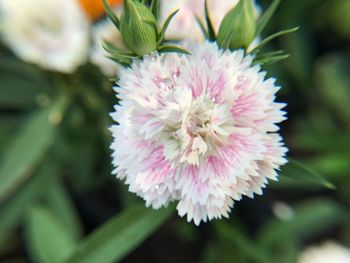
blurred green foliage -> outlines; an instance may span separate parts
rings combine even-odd
[[[349,71],[350,61],[350,0],[298,0],[294,1],[283,1],[272,21],[268,25],[268,34],[282,29],[301,26],[297,32],[272,42],[270,48],[287,50],[291,57],[277,65],[266,66],[270,75],[275,76],[283,87],[278,100],[287,102],[289,120],[282,124],[282,132],[290,149],[289,155],[297,160],[282,168],[280,181],[270,185],[263,196],[250,200],[245,199],[236,205],[229,220],[215,221],[196,227],[175,216],[168,220],[174,209],[170,208],[157,211],[144,208],[142,203],[111,175],[111,167],[109,146],[111,139],[108,128],[111,123],[109,115],[116,101],[112,89],[112,84],[91,64],[84,65],[73,75],[68,76],[42,70],[19,60],[3,45],[0,49],[0,262],[27,262],[29,257],[32,262],[115,262],[123,259],[127,262],[186,262],[293,263],[305,245],[329,239],[333,239],[350,246],[350,79]],[[265,8],[271,1],[260,1]],[[324,186],[335,185],[336,191]],[[152,237],[141,243],[154,232]]]

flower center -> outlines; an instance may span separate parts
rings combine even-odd
[[[176,151],[177,154],[170,154],[171,158],[170,159],[177,157],[179,162],[195,165],[199,165],[200,160],[210,155],[215,154],[216,149],[225,144],[228,140],[229,135],[232,133],[233,127],[233,120],[229,108],[223,104],[217,104],[207,96],[205,97],[201,96],[197,98],[193,99],[192,94],[190,99],[183,98],[177,102],[179,103],[177,118],[175,122],[168,126],[168,130],[170,137],[165,145],[166,149],[165,152]],[[173,116],[171,119],[174,120]]]

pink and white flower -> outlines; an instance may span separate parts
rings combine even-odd
[[[147,205],[157,209],[173,201],[178,200],[177,210],[180,216],[187,216],[188,221],[193,220],[195,224],[215,218],[227,217],[235,201],[239,201],[243,195],[253,197],[255,193],[261,195],[268,179],[277,180],[277,169],[286,162],[285,155],[287,151],[278,132],[279,128],[277,124],[284,120],[285,112],[281,110],[286,104],[275,102],[276,93],[281,87],[275,86],[275,79],[265,79],[265,74],[258,65],[252,66],[252,56],[245,56],[242,50],[232,51],[219,49],[215,43],[206,42],[189,48],[193,55],[173,54],[153,54],[133,63],[131,68],[123,69],[120,75],[119,87],[114,88],[121,102],[115,108],[116,112],[112,113],[113,120],[119,123],[110,127],[115,141],[112,144],[114,173],[128,185],[130,190],[144,199]]]

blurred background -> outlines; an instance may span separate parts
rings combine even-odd
[[[278,100],[287,103],[288,120],[281,124],[283,136],[290,151],[291,162],[282,169],[279,182],[270,183],[264,194],[253,199],[245,198],[235,205],[230,218],[195,226],[166,209],[156,212],[143,208],[143,201],[127,191],[127,187],[113,177],[109,146],[112,139],[108,129],[111,123],[109,115],[116,101],[112,88],[113,82],[95,65],[87,61],[68,74],[46,69],[21,60],[2,37],[0,46],[0,262],[101,262],[239,262],[271,262],[288,263],[297,262],[298,255],[307,247],[331,240],[350,248],[350,16],[350,0],[296,0],[282,2],[266,31],[266,35],[287,28],[300,26],[299,31],[274,41],[267,49],[284,49],[292,56],[280,63],[264,66],[282,87]],[[92,1],[81,1],[92,26],[103,19],[102,6]],[[265,9],[272,1],[262,0],[258,3]],[[113,257],[108,254],[119,249],[118,256]],[[96,233],[102,227],[105,231]]]

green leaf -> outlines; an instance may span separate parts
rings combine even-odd
[[[68,102],[68,96],[63,94],[49,107],[33,114],[26,122],[15,139],[7,150],[0,166],[0,203],[18,190],[25,181],[31,176],[36,165],[45,154],[45,153],[53,142],[55,137],[56,128],[59,123]]]
[[[347,57],[341,54],[333,55],[325,56],[317,61],[317,64],[315,78],[316,84],[319,90],[319,92],[329,108],[334,110],[347,126],[350,129],[350,110],[349,106],[350,102],[350,90],[349,61]],[[334,118],[334,115],[331,116]]]
[[[159,0],[152,0],[150,7],[150,9],[152,12],[155,18],[158,20],[159,14],[160,5]]]
[[[22,120],[20,115],[19,114],[14,116],[14,115],[10,113],[6,113],[2,112],[0,115],[0,144],[2,149],[4,149],[8,148],[12,141],[12,135],[21,127],[20,122]],[[4,151],[0,151],[0,160],[5,156],[5,152]]]
[[[102,44],[103,48],[111,55],[107,57],[114,61],[123,66],[127,67],[131,65],[132,61],[132,59],[137,57],[137,56],[129,52],[126,52],[118,48],[111,43],[104,40]]]
[[[120,196],[122,207],[126,209],[127,208],[144,202],[141,198],[135,195],[130,194],[130,193],[128,190],[128,186],[124,184],[124,182],[119,181],[118,184],[118,192]]]
[[[324,5],[324,13],[318,16],[324,18],[325,22],[327,25],[331,25],[335,32],[346,39],[349,39],[350,35],[350,18],[349,14],[350,10],[350,2],[347,0],[343,0],[339,1],[333,1],[326,5]],[[322,17],[323,14],[327,14],[327,17]]]
[[[285,53],[285,51],[283,50],[272,51],[270,52],[259,53],[260,52],[260,50],[257,50],[256,53],[258,53],[260,54],[257,55],[255,59],[259,60],[260,59],[266,59],[270,57],[273,57],[277,55],[284,55]]]
[[[206,39],[209,39],[209,34],[207,30],[201,20],[198,16],[195,16],[197,23],[199,26],[202,32]]]
[[[108,176],[103,174],[103,170],[100,169],[98,173],[96,173],[97,162],[98,163],[110,171],[109,163],[109,159],[102,150],[96,151],[96,149],[100,147],[100,141],[95,139],[102,134],[96,128],[96,124],[89,122],[78,129],[74,129],[74,134],[69,135],[65,132],[61,132],[55,141],[53,148],[56,158],[60,164],[69,169],[69,174],[75,175],[70,177],[69,185],[74,188],[74,192],[86,192],[99,187],[101,183],[106,181],[104,180],[113,179]],[[77,122],[77,119],[73,115],[81,113],[80,109],[76,106],[71,107],[65,123],[70,126]],[[101,164],[101,158],[104,159],[103,164]],[[83,128],[84,133],[80,133]],[[105,144],[109,146],[109,142]]]
[[[109,56],[108,58],[121,65],[122,66],[127,68],[128,66],[129,68],[132,62],[132,60],[126,58],[113,56]]]
[[[186,55],[190,55],[192,54],[188,51],[182,48],[176,46],[168,45],[163,45],[158,48],[158,51],[161,53],[173,53],[171,52],[186,54]]]
[[[44,82],[45,80],[45,72],[39,68],[31,64],[25,62],[15,57],[10,56],[12,57],[1,56],[0,65],[0,73],[3,74],[7,75],[11,75],[11,77],[16,77],[21,78],[35,82]],[[42,88],[47,90],[47,87]]]
[[[161,45],[164,41],[166,31],[170,23],[173,18],[179,11],[179,9],[176,10],[168,16],[164,23],[163,24],[163,25],[159,34],[158,46],[159,45]]]
[[[118,30],[120,26],[120,22],[118,18],[111,8],[107,1],[108,0],[102,0],[105,11],[107,15],[111,20],[116,27]]]
[[[290,57],[290,55],[288,54],[283,54],[281,55],[268,56],[256,57],[256,59],[252,62],[255,64],[261,64],[263,65],[276,63],[286,59]]]
[[[264,46],[272,40],[280,36],[292,33],[298,30],[300,28],[298,27],[294,27],[294,28],[283,30],[273,34],[262,40],[250,53],[255,53]]]
[[[208,40],[213,41],[217,40],[216,39],[215,31],[212,24],[210,17],[208,6],[208,2],[209,1],[205,0],[205,15],[206,23],[208,31]]]
[[[21,191],[20,191],[1,207],[0,212],[0,250],[9,237],[11,233],[14,229],[21,221],[26,211],[26,209],[39,195],[43,185],[44,180],[43,179],[47,174],[47,165],[44,165],[40,170],[29,182],[22,186]]]
[[[349,168],[350,152],[340,151],[336,153],[329,153],[323,154],[318,157],[311,159],[308,163],[309,166],[323,174],[328,178],[332,178],[332,182],[337,179],[340,181],[348,177]],[[350,144],[345,144],[348,145]]]
[[[227,223],[222,222],[218,222],[214,224],[218,234],[232,244],[232,246],[238,247],[240,251],[248,257],[255,262],[260,263],[269,263],[273,262],[269,255],[265,251],[260,249],[254,242],[250,240],[246,237],[233,226],[228,225]]]
[[[69,195],[63,185],[59,176],[57,169],[50,174],[47,174],[46,193],[45,199],[47,203],[51,210],[55,215],[62,223],[69,232],[77,239],[81,236],[81,232],[82,228],[79,221],[78,215],[71,200]]]
[[[47,83],[44,84],[36,82],[32,82],[18,76],[7,76],[0,74],[0,81],[1,85],[0,92],[0,108],[7,110],[24,110],[31,109],[38,106],[38,104],[45,103],[50,101],[50,97],[47,91],[42,89],[43,86],[47,86]]]
[[[215,243],[207,245],[204,251],[204,255],[202,257],[202,261],[200,262],[207,263],[218,262],[218,256],[219,252],[218,251],[217,245],[218,244]]]
[[[107,41],[103,41],[102,43],[102,47],[109,53],[113,55],[117,55],[124,58],[131,58],[131,59],[136,57],[135,55],[130,52],[127,52],[117,47],[113,44]]]
[[[69,257],[74,250],[77,244],[73,236],[69,232],[69,231],[55,215],[47,208],[38,206],[34,206],[29,210],[28,217],[25,227],[25,232],[26,244],[29,249],[30,254],[34,262],[39,263],[62,263]]]
[[[0,108],[7,110],[8,109],[12,109],[19,110],[37,107],[43,100],[48,101],[50,100],[49,94],[49,90],[45,90],[44,88],[49,86],[49,84],[26,79],[19,76],[15,76],[4,73],[0,73],[0,81],[1,85],[0,92]]]
[[[259,36],[262,32],[269,21],[275,12],[281,1],[282,0],[274,0],[270,5],[268,8],[260,18],[257,22],[256,35],[257,36]]]
[[[93,263],[100,262],[107,263],[118,262],[131,251],[135,248],[144,240],[159,228],[171,215],[174,209],[170,207],[166,209],[161,209],[157,211],[144,207],[144,205],[135,205],[116,216],[96,230],[81,243],[76,252],[68,261],[68,263]]]
[[[280,43],[282,47],[290,53],[293,54],[286,64],[288,73],[294,78],[297,82],[296,88],[305,94],[307,88],[314,84],[314,80],[317,80],[317,78],[309,77],[314,74],[314,70],[316,55],[317,40],[312,36],[314,32],[307,26],[304,26],[293,35],[288,35],[281,39]],[[292,20],[288,20],[285,24],[289,26],[298,23],[302,23],[299,16],[306,17],[307,15],[300,14],[301,11],[295,10],[297,17]],[[286,10],[285,13],[289,13],[289,10]],[[294,66],[298,64],[298,67]],[[288,9],[287,7],[284,9]]]
[[[278,251],[280,255],[279,256],[279,261],[276,262],[291,263],[299,262],[298,261],[299,253],[297,244],[291,240],[290,241],[286,241],[281,248],[282,249]]]
[[[308,201],[298,206],[294,209],[294,215],[290,220],[284,221],[277,219],[273,219],[263,227],[258,236],[258,244],[265,250],[272,248],[279,244],[296,239],[308,237],[311,235],[321,232],[338,222],[344,218],[344,212],[335,202],[325,199],[317,199]]]
[[[40,98],[46,97],[47,99],[52,90],[46,80],[42,72],[35,67],[18,60],[4,57],[1,57],[0,64],[0,81],[1,85],[0,92],[0,107],[7,109],[25,109],[36,106],[41,102]]]
[[[322,186],[333,190],[336,188],[334,185],[321,175],[305,164],[291,158],[288,158],[289,162],[290,163],[288,163],[282,167],[282,171],[281,172],[282,176],[286,176],[299,181]]]

